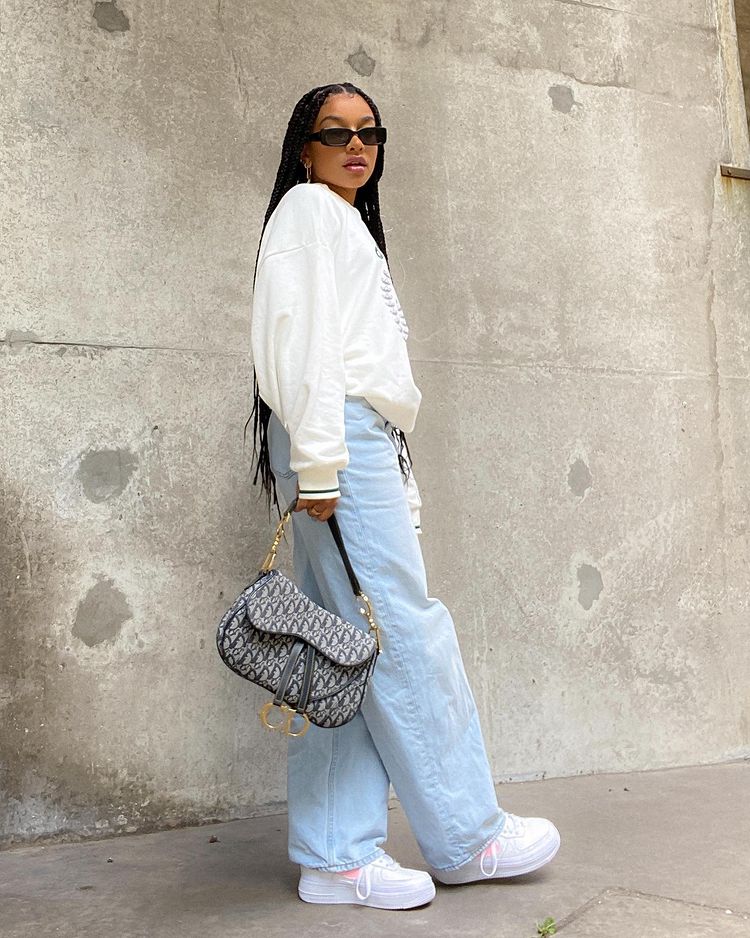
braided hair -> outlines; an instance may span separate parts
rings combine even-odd
[[[284,194],[297,184],[306,182],[306,174],[300,159],[303,146],[313,127],[321,106],[330,95],[349,94],[361,96],[371,108],[377,125],[381,123],[378,108],[366,93],[349,82],[316,87],[307,92],[295,105],[283,140],[281,158],[272,194],[264,219],[261,236],[273,212]],[[253,451],[252,460],[256,465],[253,484],[257,484],[259,477],[266,496],[269,514],[272,502],[280,514],[275,478],[270,465],[267,431],[272,409],[260,396],[256,372],[254,368],[253,378],[254,400],[252,411],[243,431],[244,440],[249,422],[253,421]],[[382,174],[384,162],[384,145],[377,147],[377,155],[373,171],[367,182],[357,189],[354,204],[388,264],[385,237],[380,216],[378,181]],[[401,429],[394,428],[393,433],[397,446],[399,466],[404,479],[408,478],[412,461],[405,435]],[[253,279],[255,285],[260,247],[259,243]]]

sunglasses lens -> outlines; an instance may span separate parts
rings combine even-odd
[[[328,146],[342,146],[347,145],[351,137],[349,130],[345,128],[327,128],[321,132],[321,142]]]
[[[380,144],[385,142],[386,132],[384,127],[380,126],[374,126],[372,127],[363,127],[358,133],[359,138],[364,145],[373,145]]]

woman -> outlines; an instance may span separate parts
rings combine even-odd
[[[293,523],[295,572],[300,588],[315,601],[352,622],[360,621],[355,599],[326,521],[335,511],[355,571],[372,603],[384,646],[361,710],[349,724],[333,730],[312,726],[304,736],[288,740],[289,856],[301,867],[298,895],[307,902],[360,904],[382,908],[409,908],[430,902],[435,892],[433,880],[453,884],[512,876],[535,870],[553,858],[561,842],[555,826],[543,818],[516,818],[498,805],[474,702],[464,670],[451,617],[444,604],[428,596],[420,544],[420,500],[404,435],[413,429],[422,396],[413,380],[405,343],[408,331],[390,276],[378,198],[386,135],[374,102],[356,86],[348,83],[315,87],[298,101],[289,123],[256,261],[252,325],[255,384],[254,423],[258,476],[278,508],[277,485],[285,505],[298,496]],[[403,868],[384,852],[390,782],[398,796],[431,873]]]

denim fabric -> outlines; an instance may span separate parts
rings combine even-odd
[[[450,612],[439,600],[429,597],[419,538],[413,527],[390,426],[363,398],[347,397],[345,405],[346,440],[350,461],[339,474],[341,497],[335,510],[347,550],[363,590],[372,602],[383,646],[361,710],[351,722],[334,730],[311,726],[304,737],[288,739],[289,857],[304,866],[333,871],[357,868],[381,855],[386,834],[389,781],[394,787],[426,862],[437,869],[454,869],[473,858],[502,830],[506,815],[498,804],[474,701],[464,669]],[[328,526],[300,512],[293,515],[295,577],[300,588],[317,603],[365,629],[368,625],[361,614]],[[296,475],[289,467],[289,436],[274,414],[268,430],[271,463],[283,508],[296,496]]]

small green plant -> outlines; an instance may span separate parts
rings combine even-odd
[[[538,938],[547,938],[556,934],[557,928],[554,918],[548,917],[541,922],[536,924]]]

